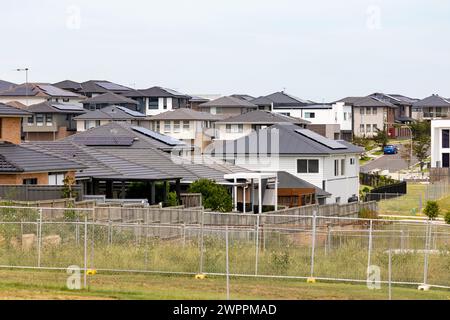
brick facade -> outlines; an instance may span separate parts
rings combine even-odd
[[[18,185],[22,185],[24,179],[29,179],[36,178],[38,181],[38,185],[48,185],[49,178],[48,177],[49,173],[20,173],[16,174],[0,174],[0,184]],[[70,171],[65,173],[65,177],[70,176],[74,177],[75,176],[75,172],[74,171]]]
[[[21,140],[21,122],[22,118],[16,117],[18,118],[12,117],[4,117],[0,118],[0,140],[7,141],[16,144],[20,144]]]

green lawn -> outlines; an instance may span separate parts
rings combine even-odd
[[[224,277],[212,277],[202,280],[197,280],[192,276],[168,276],[149,274],[100,274],[90,277],[90,283],[89,290],[72,291],[65,288],[66,276],[65,272],[44,271],[0,270],[0,299],[196,299],[226,299],[226,283]],[[381,290],[370,290],[363,284],[352,284],[317,282],[313,284],[308,284],[303,280],[269,279],[241,278],[231,278],[230,283],[231,299],[387,299],[388,295],[387,285],[383,285]],[[450,299],[450,290],[432,289],[428,292],[418,291],[415,287],[396,287],[392,288],[392,299]]]

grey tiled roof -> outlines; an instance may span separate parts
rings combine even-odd
[[[80,83],[81,88],[79,92],[85,94],[90,93],[96,93],[117,92],[126,92],[133,89],[105,80],[90,80]],[[109,84],[113,86],[117,86],[118,87],[114,90],[109,90],[98,84]]]
[[[19,117],[29,116],[32,114],[31,113],[21,109],[8,105],[1,103],[0,104],[0,116],[21,116]]]
[[[56,172],[60,171],[81,169],[85,167],[77,162],[69,160],[69,159],[50,151],[47,152],[39,149],[30,149],[24,146],[6,143],[0,143],[0,153],[3,163],[1,168],[7,172],[13,171],[24,172]]]
[[[38,104],[30,105],[27,109],[28,111],[34,113],[50,113],[77,114],[81,114],[87,112],[83,108],[75,105],[60,105],[62,104],[46,101]]]
[[[199,105],[199,107],[240,107],[253,108],[257,108],[257,105],[254,104],[245,100],[238,98],[229,96],[225,96]]]
[[[192,98],[190,96],[176,91],[172,89],[160,87],[159,86],[155,86],[147,89],[141,89],[137,90],[142,96],[149,97],[166,97],[183,98],[188,99]]]
[[[192,120],[211,121],[222,120],[224,116],[211,114],[206,112],[201,112],[197,111],[187,108],[181,108],[168,111],[151,117],[150,120]]]
[[[0,91],[6,90],[12,88],[12,87],[16,86],[16,84],[6,81],[2,80],[0,80]]]
[[[347,154],[345,153],[355,154],[362,153],[364,149],[347,142],[339,140],[338,143],[344,145],[346,149],[333,149],[306,136],[297,132],[300,128],[294,124],[288,123],[276,124],[270,127],[232,141],[219,141],[215,142],[212,148],[216,154],[258,154],[257,146],[250,146],[250,141],[257,141],[257,135],[264,136],[266,133],[268,137],[276,138],[277,146],[271,146],[270,141],[263,151],[258,151],[269,154],[276,153],[289,155],[308,154],[320,155],[333,154]],[[324,141],[328,141],[332,143],[337,141],[322,137]],[[305,129],[300,129],[307,133],[312,131]]]
[[[250,101],[254,104],[262,106],[268,106],[273,104],[274,108],[280,107],[280,108],[284,107],[288,107],[292,108],[304,106],[310,104],[315,104],[315,102],[308,100],[302,99],[286,93],[284,92],[276,92],[269,95],[257,98]]]
[[[81,84],[77,82],[70,80],[65,80],[52,84],[55,86],[62,89],[67,90],[81,90]]]
[[[357,107],[382,107],[397,108],[397,106],[390,102],[382,99],[371,96],[368,96],[364,97],[347,97],[339,100],[336,102],[343,102],[346,104],[351,105]]]
[[[139,103],[138,102],[132,99],[116,94],[112,92],[107,92],[91,98],[89,98],[83,101],[83,104],[113,104],[111,105],[118,104],[124,104],[124,103],[137,105]]]
[[[289,122],[287,123],[307,124],[311,122],[305,120],[284,115],[267,111],[260,110],[256,110],[250,112],[231,117],[221,121],[216,122],[219,123],[252,123],[269,124],[284,123]]]
[[[417,108],[428,107],[450,107],[450,99],[447,99],[436,94],[434,94],[430,96],[418,101],[413,104],[413,107],[419,107]]]
[[[8,90],[0,91],[0,96],[24,96],[29,95],[27,96],[48,97],[68,97],[68,98],[72,97],[77,98],[75,97],[80,97],[79,95],[69,91],[61,89],[57,87],[50,84],[42,83],[30,83],[26,84],[23,84],[15,86]]]
[[[75,117],[74,120],[127,120],[142,119],[146,117],[146,115],[130,110],[125,107],[117,106],[109,106],[104,108],[91,111],[87,111],[85,114]]]

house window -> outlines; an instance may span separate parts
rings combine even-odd
[[[44,121],[44,115],[42,114],[36,114],[36,123],[38,126],[42,126]]]
[[[366,132],[369,133],[371,132],[371,126],[372,125],[368,124],[366,126]]]
[[[52,173],[48,175],[49,182],[48,180],[48,185],[64,185],[64,177],[65,179],[64,173]]]
[[[442,131],[442,148],[449,148],[450,140],[450,131],[449,129],[445,129],[443,130]]]
[[[163,109],[167,109],[167,98],[163,98]]]
[[[48,126],[52,126],[53,124],[53,115],[51,114],[46,114],[46,125]]]
[[[26,185],[37,185],[38,183],[38,179],[36,178],[26,178],[28,179],[23,179],[23,183],[21,184]]]
[[[149,107],[147,108],[152,109],[158,109],[159,105],[158,98],[149,98]]]
[[[341,175],[344,176],[345,174],[345,159],[341,159]]]
[[[243,124],[234,125],[228,124],[226,126],[226,132],[229,133],[242,133],[243,131]]]
[[[364,128],[365,128],[364,124],[360,124],[360,132],[363,133],[365,132]]]
[[[378,130],[377,125],[378,124],[374,124],[372,125],[373,129],[373,132],[376,132]]]
[[[348,120],[347,119],[347,113],[345,112],[344,111],[343,116],[344,121]]]
[[[360,108],[360,114],[363,115],[365,114],[365,109],[364,108]]]
[[[372,108],[368,107],[366,109],[366,114],[369,115],[371,114],[371,109]]]
[[[339,160],[335,159],[334,162],[334,176],[339,176]]]
[[[27,121],[28,125],[33,125],[34,123],[34,116],[29,116],[31,117],[28,117]]]
[[[305,118],[315,118],[315,112],[305,112]]]
[[[88,130],[95,127],[96,125],[96,121],[92,120],[86,120],[85,123],[85,130]]]
[[[297,173],[318,173],[319,171],[319,160],[317,159],[298,159],[297,162]]]
[[[63,98],[63,102],[69,102],[69,98]]]
[[[160,121],[156,121],[156,132],[160,132]]]
[[[190,130],[190,122],[188,121],[183,121],[183,130],[188,131]]]
[[[164,130],[165,134],[167,132],[171,132],[171,122],[169,121],[164,121]]]
[[[350,158],[350,165],[354,165],[355,163],[355,158]]]
[[[175,133],[179,133],[180,131],[180,121],[174,121],[174,131]]]
[[[448,153],[442,153],[442,167],[445,168],[449,168],[450,166],[450,154]]]
[[[377,109],[378,108],[374,107],[372,109],[372,114],[375,115],[377,114]]]

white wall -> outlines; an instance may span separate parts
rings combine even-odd
[[[21,96],[18,96],[14,97],[0,97],[0,103],[6,103],[10,102],[15,101],[19,102],[27,106],[40,103],[47,101],[47,98],[43,97],[37,97],[33,96],[27,97]],[[76,98],[69,98],[69,102],[65,102],[64,103],[63,98],[58,98],[58,103],[65,104],[70,104],[79,106],[83,106],[82,105],[81,101],[84,99]],[[51,102],[56,102],[56,98],[51,98]]]
[[[432,120],[431,123],[431,167],[437,167],[437,162],[440,161],[440,167],[442,167],[442,153],[450,153],[450,148],[442,148],[442,129],[450,129],[450,119],[448,120]]]
[[[171,97],[165,98],[160,97],[159,99],[158,97],[158,109],[149,109],[149,99],[147,98],[145,98],[145,105],[146,115],[153,116],[153,115],[157,115],[164,112],[169,111],[173,109],[173,102]],[[164,109],[164,99],[166,99],[166,109]]]

